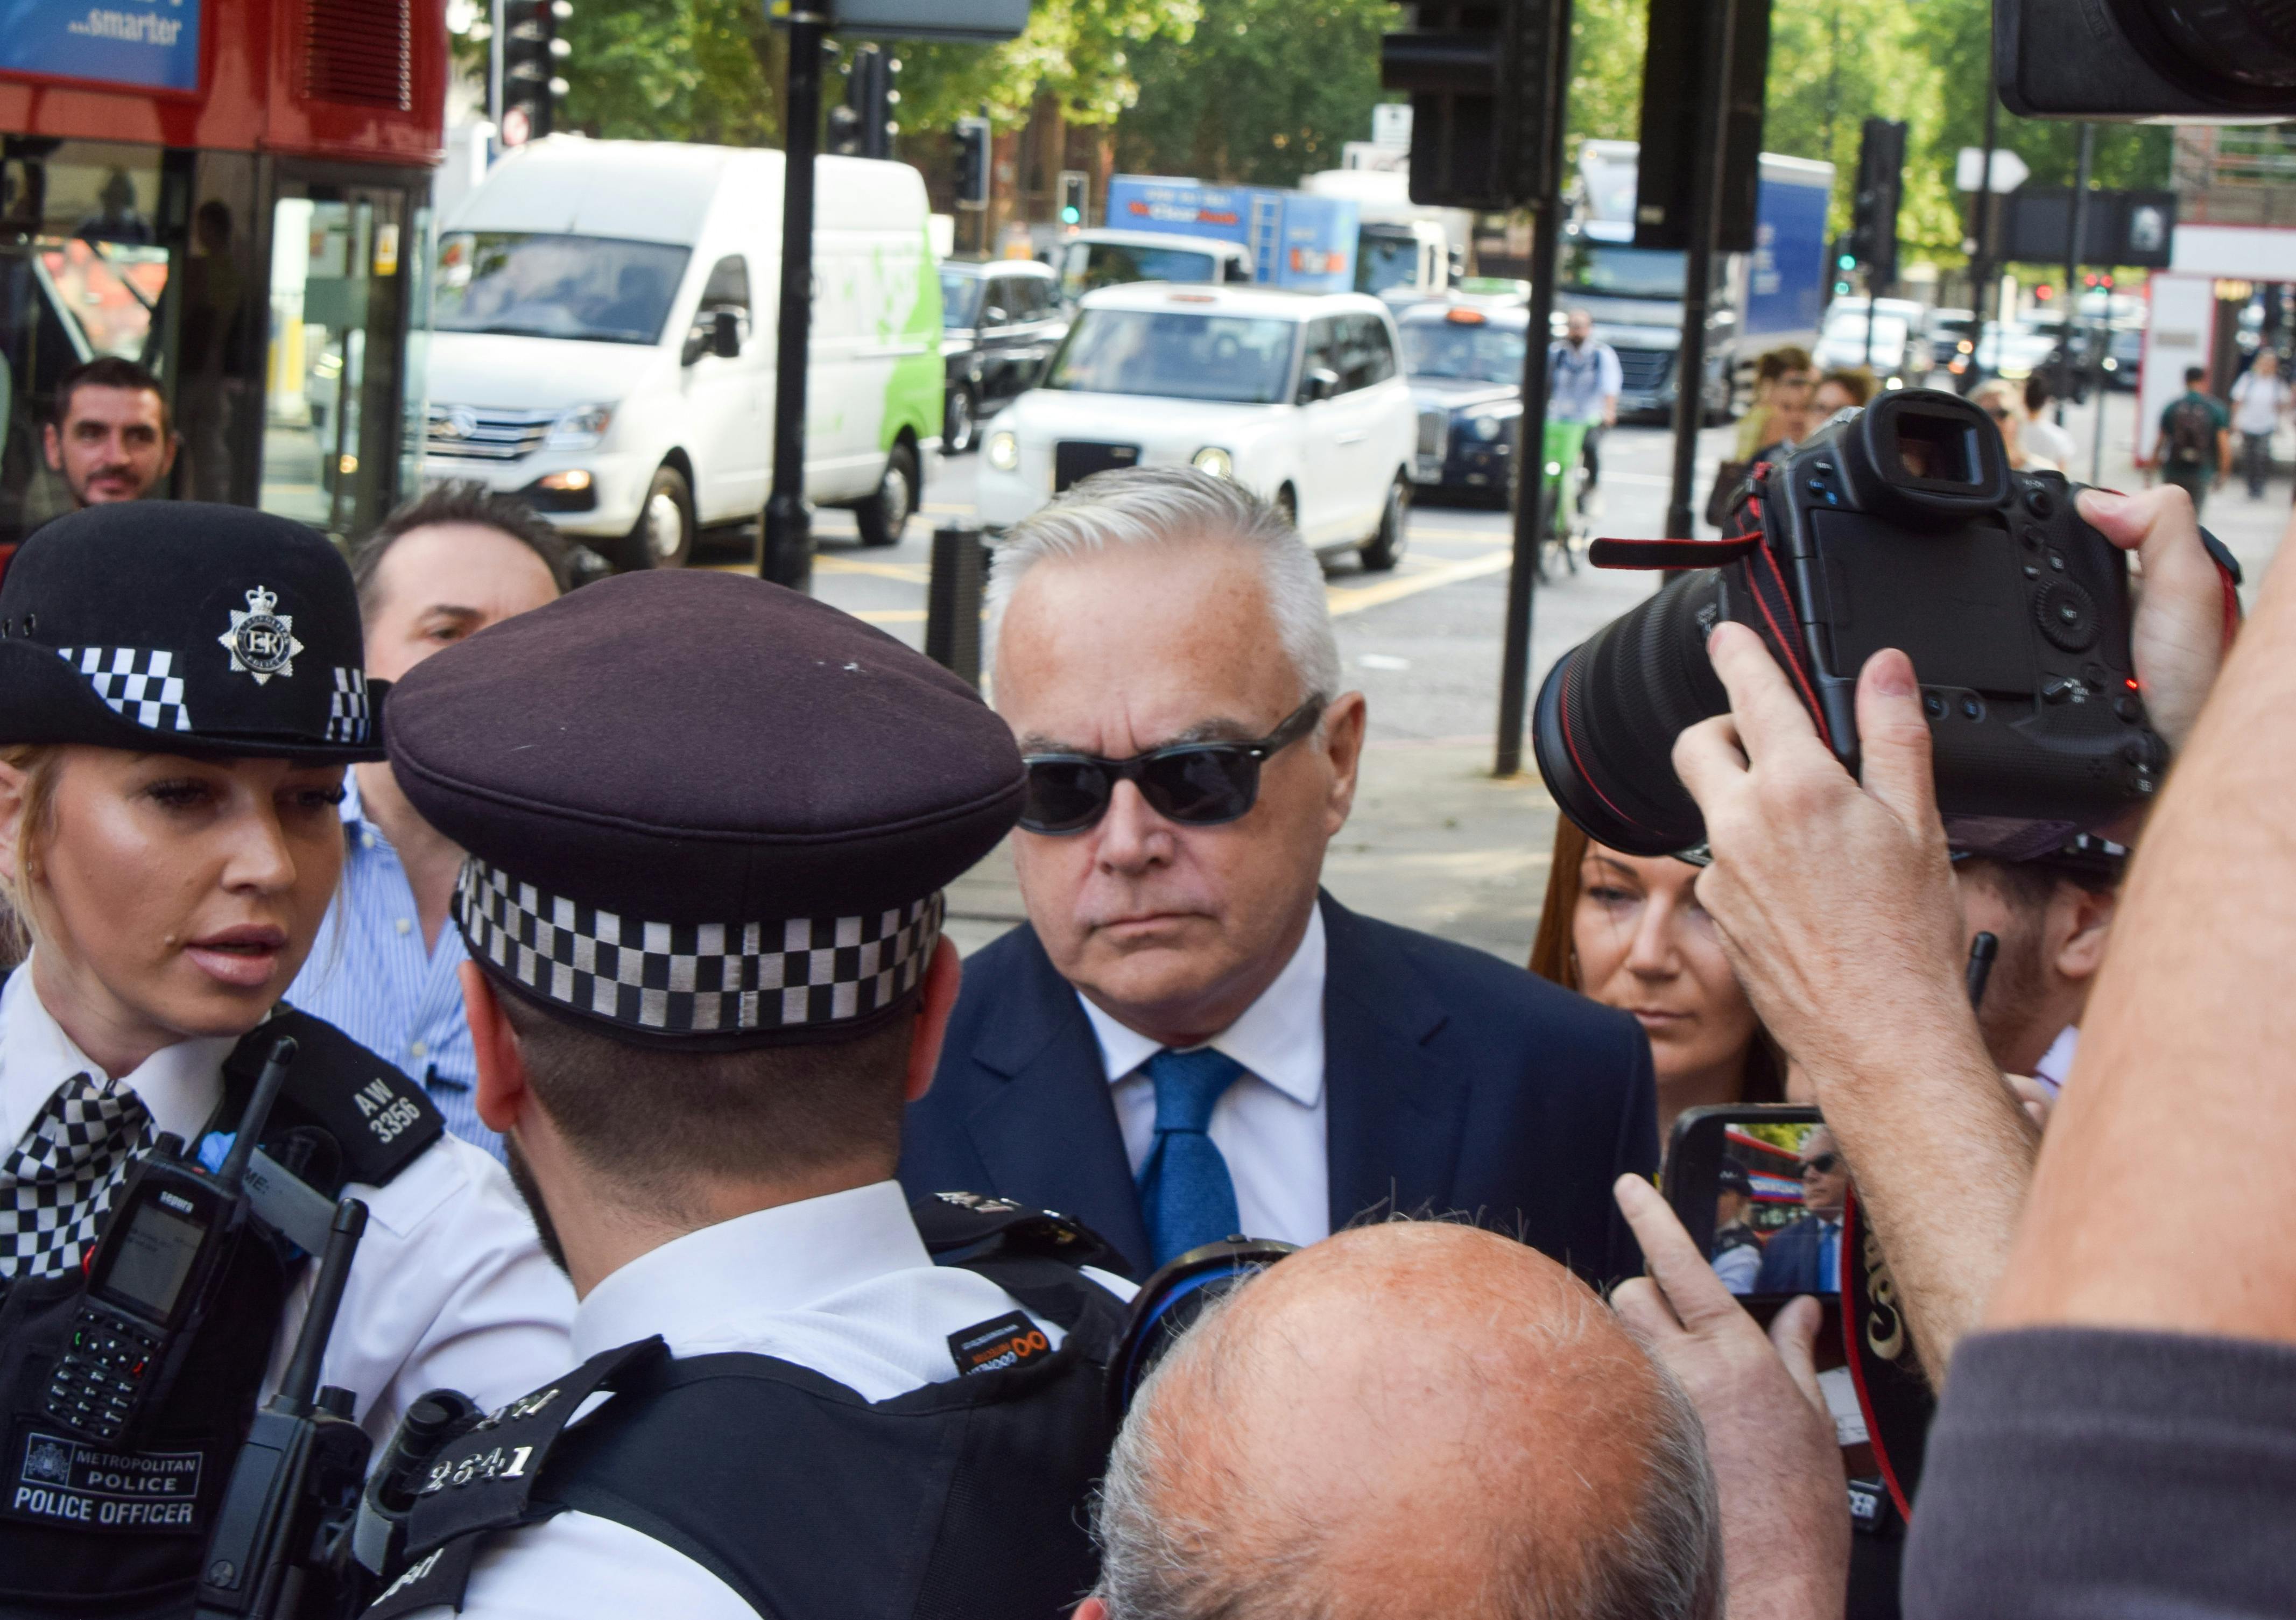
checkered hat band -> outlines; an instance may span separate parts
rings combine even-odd
[[[329,742],[364,744],[369,740],[372,728],[372,713],[365,675],[362,669],[333,666],[330,712],[325,735]]]
[[[119,1185],[136,1154],[149,1149],[153,1141],[151,1117],[142,1100],[127,1087],[83,1073],[67,1081],[49,1097],[20,1140],[0,1157],[0,1277],[34,1278],[60,1274],[79,1267],[99,1237]]]
[[[184,683],[176,670],[175,654],[170,650],[123,648],[59,648],[58,652],[74,670],[88,681],[96,693],[108,706],[131,722],[152,730],[190,732],[195,730],[184,703]]]
[[[637,920],[545,893],[473,857],[465,863],[456,896],[456,916],[472,953],[546,1001],[636,1029],[674,1035],[833,1027],[887,1009],[915,986],[940,931],[945,907],[941,895],[866,916],[697,924]]]

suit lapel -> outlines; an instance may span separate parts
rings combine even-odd
[[[1031,930],[1026,934],[1022,961],[986,1019],[972,1051],[977,1062],[1000,1077],[967,1117],[968,1130],[997,1192],[1079,1219],[1131,1258],[1136,1275],[1144,1277],[1151,1250],[1096,1040],[1071,987],[1057,973]]]
[[[1424,1046],[1447,1018],[1445,1010],[1396,953],[1376,952],[1365,922],[1325,894],[1321,897],[1327,942],[1324,1010],[1330,1216],[1335,1231],[1373,1209],[1440,1214],[1449,1211],[1467,1100],[1464,1083],[1435,1066]]]

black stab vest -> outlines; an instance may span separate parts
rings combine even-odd
[[[0,1411],[6,1425],[0,1456],[0,1620],[84,1616],[109,1620],[173,1620],[188,1615],[213,1519],[254,1412],[301,1256],[253,1223],[226,1266],[217,1295],[163,1411],[131,1451],[112,1451],[74,1437],[43,1418],[42,1395],[86,1285],[85,1272],[0,1282]],[[285,1007],[237,1044],[223,1063],[226,1102],[216,1128],[228,1130],[246,1103],[274,1041],[291,1034],[299,1051],[261,1140],[265,1150],[331,1199],[349,1182],[383,1185],[443,1134],[442,1119],[420,1087],[330,1024]]]
[[[731,1353],[672,1360],[659,1338],[603,1353],[570,1375],[510,1405],[439,1452],[409,1525],[407,1567],[365,1618],[383,1620],[461,1599],[478,1551],[494,1533],[537,1524],[570,1509],[618,1521],[692,1558],[771,1620],[1060,1620],[1091,1587],[1098,1571],[1087,1529],[1089,1502],[1115,1435],[1105,1396],[1105,1368],[1121,1324],[1121,1304],[1076,1268],[1103,1255],[1098,1240],[1071,1222],[977,1199],[964,1207],[979,1222],[1011,1217],[983,1250],[918,1209],[936,1259],[978,1272],[1068,1333],[1059,1351],[872,1403],[817,1372],[770,1356]],[[575,1428],[565,1427],[585,1399],[603,1388],[616,1396]]]

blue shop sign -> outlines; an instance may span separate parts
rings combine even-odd
[[[199,36],[201,0],[0,0],[0,72],[26,73],[156,90],[193,92],[199,88]]]

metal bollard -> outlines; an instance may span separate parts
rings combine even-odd
[[[924,643],[925,655],[977,688],[980,683],[981,620],[988,549],[979,531],[958,526],[936,529],[932,543]]]

